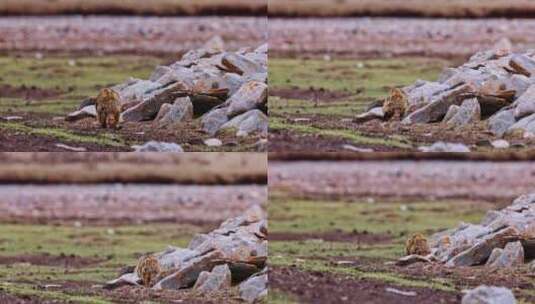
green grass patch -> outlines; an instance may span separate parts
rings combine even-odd
[[[386,138],[380,138],[367,136],[363,135],[356,131],[345,129],[324,129],[308,125],[303,125],[288,123],[284,122],[282,119],[272,116],[270,119],[270,130],[290,130],[298,133],[307,134],[312,134],[325,136],[325,137],[346,139],[357,145],[370,145],[385,146],[395,148],[408,149],[412,148],[412,146],[407,139],[402,136],[394,135],[396,136],[390,136]]]
[[[0,282],[0,290],[4,291],[7,293],[21,297],[37,297],[44,300],[53,300],[62,301],[68,303],[93,304],[109,304],[114,303],[98,297],[75,295],[71,295],[59,292],[40,290],[28,284],[18,283],[12,283]]]
[[[104,133],[96,135],[85,135],[74,133],[70,131],[58,128],[40,128],[27,126],[21,123],[5,122],[0,122],[0,129],[6,129],[30,135],[41,136],[46,136],[55,138],[60,141],[82,143],[89,143],[117,147],[122,147],[126,145],[121,138],[117,135],[109,133]]]

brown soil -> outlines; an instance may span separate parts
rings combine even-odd
[[[315,134],[299,134],[291,131],[283,130],[270,130],[268,138],[269,140],[269,151],[273,153],[283,152],[295,152],[312,151],[330,153],[344,151],[343,145],[354,145],[351,141],[341,138],[337,138]],[[376,145],[358,145],[358,149],[372,149],[376,152],[390,152],[400,150],[391,147]]]
[[[342,275],[320,272],[308,272],[300,270],[297,268],[288,268],[272,267],[270,273],[270,288],[289,293],[296,296],[300,301],[308,303],[330,303],[337,304],[345,302],[356,302],[366,304],[371,303],[375,303],[394,304],[398,304],[427,303],[431,304],[440,303],[459,303],[461,299],[461,293],[447,292],[423,288],[411,288],[394,286],[378,281],[353,279]],[[408,297],[385,291],[388,287],[406,291],[412,291],[418,293],[413,297]]]
[[[0,288],[0,303],[13,304],[65,304],[60,301],[52,300],[45,300],[37,298],[33,298],[29,296],[21,296],[21,297],[8,294],[4,293]]]
[[[93,258],[82,257],[74,255],[66,255],[62,254],[58,256],[56,256],[45,253],[45,254],[28,255],[8,256],[0,256],[0,264],[5,265],[10,265],[18,263],[27,263],[33,265],[47,266],[51,266],[69,268],[81,268],[90,266],[95,265],[103,261]]]
[[[348,97],[353,94],[347,92],[331,91],[327,90],[323,88],[317,88],[311,87],[308,89],[301,89],[297,87],[292,88],[270,89],[269,93],[271,97],[272,96],[280,97],[286,99],[295,99],[326,102],[333,101],[341,100]]]
[[[53,89],[43,89],[35,87],[36,86],[27,87],[24,85],[17,87],[12,86],[8,84],[2,84],[0,87],[0,97],[19,98],[23,98],[27,100],[39,100],[48,99],[59,96],[63,93],[59,90]]]
[[[353,232],[345,232],[338,230],[336,231],[321,233],[294,233],[290,232],[270,233],[268,237],[270,241],[300,241],[314,239],[319,239],[330,242],[349,242],[359,244],[368,244],[387,243],[392,239],[389,235],[376,234],[372,234],[366,231],[360,232],[357,231]]]
[[[2,129],[0,133],[0,151],[21,152],[64,152],[67,150],[55,146],[57,144],[62,142],[54,137],[44,136],[29,135]],[[67,143],[68,145],[85,148],[89,152],[93,151],[108,152],[131,151],[130,147],[114,147],[89,143]]]

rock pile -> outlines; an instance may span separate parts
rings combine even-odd
[[[479,52],[472,56],[468,62],[456,68],[448,68],[442,72],[437,81],[418,80],[413,84],[402,89],[406,95],[409,109],[401,121],[405,124],[442,122],[453,127],[459,127],[485,120],[490,131],[499,137],[510,134],[516,136],[535,133],[535,50],[519,53],[512,52],[510,43],[505,40],[498,44],[494,49]],[[357,121],[381,118],[380,103],[374,103],[375,107],[369,112],[357,117]]]
[[[427,257],[405,257],[398,261],[398,265],[406,265],[412,262],[431,261],[436,261],[451,267],[483,265],[490,267],[514,267],[525,263],[535,258],[535,193],[518,197],[510,206],[498,211],[489,211],[480,224],[461,224],[458,228],[433,235],[429,241],[431,252]]]
[[[179,61],[167,66],[158,66],[148,80],[132,79],[111,88],[119,94],[122,106],[122,120],[128,122],[154,121],[163,126],[173,126],[178,123],[199,118],[203,130],[211,136],[224,131],[233,131],[238,136],[246,136],[253,133],[267,134],[268,127],[267,106],[267,59],[268,46],[265,44],[255,49],[244,48],[235,52],[222,51],[222,44],[210,42],[206,48],[188,51]],[[78,110],[67,116],[65,120],[72,121],[89,117],[96,117],[94,99],[88,98],[80,106]]]
[[[156,279],[149,282],[144,282],[137,269],[107,283],[105,288],[114,288],[125,285],[147,285],[154,289],[169,289],[174,290],[192,288],[198,292],[207,295],[224,290],[228,290],[236,285],[240,298],[249,303],[253,303],[265,298],[268,290],[267,258],[268,254],[267,239],[267,221],[263,210],[258,207],[252,207],[244,215],[224,221],[219,228],[207,234],[199,234],[194,237],[187,248],[170,247],[165,251],[151,255],[158,261]]]

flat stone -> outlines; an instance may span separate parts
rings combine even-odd
[[[88,118],[96,118],[97,116],[96,107],[95,105],[91,105],[85,107],[80,110],[75,111],[67,115],[65,118],[66,121],[73,122],[83,119]]]
[[[135,145],[131,147],[136,151],[134,152],[184,152],[180,145],[173,143],[159,142],[155,141],[151,141],[141,145]]]
[[[148,80],[133,80],[131,84],[119,90],[116,90],[120,97],[122,103],[126,103],[134,101],[138,102],[143,100],[146,94],[155,89],[159,88],[162,84]]]
[[[424,256],[418,255],[408,255],[397,260],[395,264],[395,265],[400,266],[406,266],[411,265],[417,263],[430,263],[431,261],[430,259]]]
[[[223,70],[241,75],[245,75],[258,73],[265,72],[265,68],[261,65],[245,56],[234,53],[226,53],[223,57],[221,61],[221,67]]]
[[[510,145],[508,141],[501,139],[500,140],[496,140],[491,142],[491,144],[494,148],[499,149],[506,149],[510,147]]]
[[[356,123],[363,123],[376,119],[383,119],[384,117],[384,113],[382,107],[377,107],[372,109],[367,112],[360,114],[355,117],[353,121]]]
[[[130,273],[124,274],[120,277],[114,280],[108,281],[104,286],[105,289],[114,289],[122,286],[129,285],[140,286],[140,279],[135,272],[134,273]]]
[[[507,130],[507,132],[512,132],[512,131],[520,129],[524,131],[531,132],[533,133],[535,130],[535,113],[534,113],[519,120],[510,126]]]
[[[517,303],[512,291],[507,288],[503,287],[499,287],[487,286],[483,285],[469,291],[463,296],[461,304],[515,304]]]
[[[217,147],[222,146],[222,141],[216,138],[212,138],[204,140],[204,144],[210,147]]]
[[[464,144],[454,143],[437,142],[430,146],[423,146],[418,148],[419,151],[424,152],[444,152],[461,153],[470,152],[470,149],[466,146]]]

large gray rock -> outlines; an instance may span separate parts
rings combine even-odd
[[[122,104],[137,101],[142,101],[145,97],[147,93],[148,95],[151,91],[155,90],[161,86],[160,83],[155,82],[148,80],[133,80],[129,82],[130,84],[121,89],[117,90],[118,95],[119,94]]]
[[[186,121],[193,119],[193,105],[189,97],[182,97],[175,100],[173,104],[166,104],[162,105],[155,120],[161,125],[167,125],[181,122]]]
[[[473,98],[463,101],[463,102],[456,112],[450,119],[445,122],[448,124],[453,125],[458,127],[462,126],[479,121],[481,118],[481,112],[480,105],[477,98]]]
[[[443,122],[447,122],[446,123],[451,119],[458,113],[460,106],[456,105],[451,105],[453,106],[450,106],[446,114],[443,119]]]
[[[256,81],[251,81],[246,83],[233,95],[227,100],[228,106],[227,112],[227,116],[233,117],[242,113],[265,106],[267,99],[268,88],[267,84]]]
[[[180,145],[173,143],[159,142],[155,141],[151,141],[141,145],[135,145],[131,147],[136,151],[134,152],[184,152]]]
[[[535,131],[535,113],[521,119],[513,124],[508,128],[507,132],[512,132],[512,131],[520,129],[524,131],[533,132]]]
[[[244,300],[245,302],[250,303],[254,303],[261,302],[262,300],[267,298],[268,292],[268,277],[267,273],[259,276],[254,276],[240,284],[239,289],[240,298]]]
[[[262,65],[257,62],[250,59],[245,56],[234,53],[226,53],[223,57],[221,61],[221,69],[226,70],[224,71],[235,73],[241,75],[246,75],[265,72],[267,70]]]
[[[259,110],[252,110],[248,112],[235,117],[231,120],[221,126],[220,131],[231,129],[237,130],[236,136],[246,136],[253,133],[259,133],[265,135],[268,133],[269,119],[264,113]]]
[[[446,114],[451,105],[459,105],[466,99],[466,95],[474,92],[475,90],[473,86],[469,84],[465,84],[439,94],[433,98],[433,100],[423,107],[411,113],[402,120],[403,124],[426,123],[440,121]]]
[[[495,287],[482,285],[474,289],[469,291],[463,296],[462,300],[462,304],[516,304],[516,300],[513,294],[509,289],[502,287]]]
[[[529,115],[535,113],[535,85],[531,85],[515,102],[516,107],[514,113],[516,118],[521,118]]]
[[[72,122],[87,118],[96,118],[97,116],[96,107],[95,105],[91,105],[83,108],[79,110],[73,112],[67,115],[65,118],[66,121]]]
[[[211,135],[215,135],[222,126],[229,121],[227,114],[227,108],[219,108],[211,111],[207,113],[201,118],[201,122],[202,130],[207,133]]]
[[[514,109],[508,109],[499,112],[489,118],[488,122],[489,130],[499,137],[502,137],[511,126],[515,124],[516,120],[514,114]]]
[[[219,265],[213,268],[212,272],[203,271],[199,276],[193,288],[203,294],[209,294],[231,288],[232,277],[231,279],[231,273],[229,268],[226,264],[224,265]]]
[[[177,98],[182,97],[186,97],[187,93],[183,91],[181,85],[174,85],[161,90],[160,90],[153,95],[151,97],[147,98],[137,105],[123,112],[123,119],[126,121],[140,122],[141,121],[151,120],[155,118],[160,110],[162,105],[168,103],[173,103]]]
[[[485,236],[479,240],[471,247],[460,253],[449,260],[446,265],[451,267],[456,266],[470,266],[483,264],[490,256],[494,248],[503,248],[511,240],[518,239],[520,238],[518,230],[513,227],[506,227],[492,234]]]
[[[521,242],[517,241],[515,242],[511,242],[506,245],[504,249],[499,251],[495,253],[493,252],[494,256],[491,255],[487,264],[488,266],[495,267],[503,267],[507,268],[522,265],[524,262],[524,250]],[[494,249],[497,250],[498,248]]]

